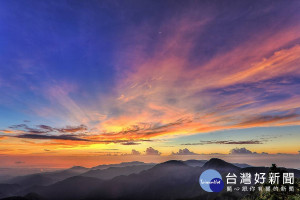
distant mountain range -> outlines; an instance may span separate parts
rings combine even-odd
[[[129,175],[134,173],[138,173],[144,170],[147,170],[153,167],[155,165],[150,164],[148,165],[139,165],[120,167],[110,167],[106,169],[101,169],[91,170],[87,172],[80,175],[81,176],[87,177],[91,177],[98,178],[104,180],[108,180],[113,178],[117,176],[124,175]]]
[[[133,166],[148,165],[154,165],[157,163],[147,163],[136,161],[132,161],[134,162],[124,162],[117,164],[100,165],[90,168],[92,169],[90,170],[94,170],[105,169],[112,167],[122,167]]]
[[[101,165],[91,168],[86,168],[78,166],[69,169],[52,172],[34,174],[13,178],[4,183],[0,184],[0,198],[7,200],[12,200],[16,199],[25,200],[93,200],[100,199],[107,200],[120,199],[133,200],[137,199],[150,200],[158,200],[193,199],[197,197],[202,197],[199,199],[217,199],[222,196],[226,196],[227,199],[239,199],[242,195],[234,193],[231,194],[224,191],[219,193],[209,193],[202,190],[199,184],[199,177],[202,172],[207,169],[216,169],[225,178],[228,172],[234,173],[247,172],[255,173],[256,172],[268,172],[269,168],[265,167],[253,167],[246,164],[232,164],[216,158],[207,161],[199,160],[190,160],[184,161],[172,160],[158,164],[151,163],[133,162],[109,165]],[[286,169],[289,171],[294,172],[296,177],[300,177],[300,171],[295,169]]]

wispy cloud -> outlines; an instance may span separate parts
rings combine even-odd
[[[212,140],[210,141],[202,141],[194,143],[190,143],[180,144],[183,145],[199,145],[216,144],[230,144],[234,145],[239,144],[263,144],[264,141],[260,140],[243,140],[239,141],[229,140]]]
[[[266,7],[258,6],[246,12],[243,2],[232,9],[229,5],[205,4],[200,1],[185,6],[182,10],[169,6],[177,12],[168,12],[161,16],[144,16],[142,22],[137,23],[130,20],[119,32],[120,36],[107,41],[116,42],[107,58],[109,64],[90,65],[96,67],[86,67],[87,71],[81,75],[84,68],[78,68],[74,65],[75,76],[65,73],[63,66],[57,65],[58,70],[53,68],[52,58],[46,61],[31,61],[23,60],[11,67],[1,69],[0,83],[12,100],[17,98],[21,113],[24,105],[26,112],[45,119],[56,121],[60,126],[50,126],[45,123],[34,126],[34,120],[24,120],[24,124],[19,124],[3,128],[0,132],[7,137],[31,140],[53,140],[53,146],[56,142],[71,145],[92,144],[96,143],[105,144],[115,143],[123,145],[137,145],[161,139],[228,129],[237,129],[257,127],[300,125],[300,73],[299,12],[286,12],[293,9],[295,2],[290,5],[273,4]],[[267,142],[255,139],[254,140],[214,140],[183,144],[190,145],[224,144],[231,145],[257,145]],[[145,154],[160,155],[159,151],[148,147]],[[102,73],[102,66],[113,66],[110,73]],[[113,20],[122,23],[127,16],[122,12],[122,17]],[[88,61],[99,63],[93,57],[83,54]],[[109,88],[101,88],[104,84],[98,80],[111,83]],[[71,46],[65,53],[72,52],[74,41]],[[178,154],[189,149],[181,149]],[[67,66],[73,66],[72,60]],[[12,73],[12,77],[4,76]],[[21,98],[25,93],[27,98]],[[92,87],[99,84],[99,88]],[[86,42],[90,40],[88,35]],[[53,55],[52,51],[47,53]]]
[[[256,125],[270,124],[279,122],[283,122],[295,119],[295,122],[299,121],[300,114],[292,113],[292,114],[274,115],[267,115],[251,117],[248,119],[239,123],[238,125],[241,126],[254,125],[258,126]]]
[[[16,161],[15,164],[24,164],[26,162],[22,161]]]
[[[139,145],[141,143],[130,141],[126,142],[120,144],[124,145]]]
[[[137,47],[149,47],[146,39],[149,34],[147,27],[140,28],[140,31],[129,32],[135,35],[136,41],[132,38],[132,45],[127,43],[124,47],[129,52],[135,52],[134,56],[128,55],[118,57],[118,66],[125,62],[130,68],[121,68],[117,70],[121,75],[116,90],[117,95],[111,98],[112,104],[106,106],[112,111],[107,120],[101,121],[98,127],[109,132],[117,127],[126,130],[114,132],[114,137],[151,137],[193,134],[225,129],[264,126],[299,125],[299,98],[297,90],[299,73],[297,68],[299,61],[300,46],[295,42],[299,37],[300,26],[296,25],[286,26],[272,34],[266,29],[255,30],[256,34],[250,37],[246,41],[240,42],[230,48],[211,55],[204,61],[197,60],[195,49],[201,49],[201,44],[197,43],[206,30],[215,20],[214,16],[197,20],[191,16],[185,15],[174,25],[172,20],[166,20],[161,29],[161,33],[168,33],[166,37],[158,38],[157,43],[151,45],[151,55]],[[156,128],[150,127],[151,131],[140,128],[140,123],[149,124],[162,124]],[[244,34],[244,32],[237,32],[236,34]]]
[[[49,135],[33,134],[22,134],[15,137],[19,138],[34,139],[44,140],[45,139],[63,140],[80,141],[89,141],[89,140],[76,137],[75,135]]]
[[[63,128],[59,128],[53,127],[46,125],[37,125],[36,128],[29,127],[28,125],[24,124],[16,124],[18,125],[13,125],[9,127],[10,129],[17,130],[21,130],[28,133],[36,133],[34,134],[55,132],[62,133],[71,133],[87,131],[87,126],[83,125],[75,126],[67,126]]]

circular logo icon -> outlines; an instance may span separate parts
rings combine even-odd
[[[221,192],[224,187],[224,182],[222,181],[222,177],[220,173],[218,171],[211,169],[207,169],[209,170],[206,170],[200,175],[199,182],[202,189],[208,192]]]

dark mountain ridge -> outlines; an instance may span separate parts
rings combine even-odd
[[[110,167],[105,169],[101,169],[89,170],[88,172],[81,174],[81,176],[98,178],[104,180],[108,180],[113,178],[117,176],[124,175],[128,175],[141,172],[141,171],[150,169],[151,168],[155,165],[142,165],[119,167]]]
[[[10,195],[24,196],[30,193],[36,194],[41,198],[46,198],[49,200],[94,200],[98,199],[107,200],[118,200],[116,199],[131,200],[139,199],[148,200],[159,200],[192,199],[201,197],[201,199],[217,199],[226,196],[230,199],[236,199],[240,195],[234,195],[226,193],[224,189],[221,193],[208,193],[201,189],[199,182],[199,177],[203,171],[210,169],[214,169],[220,172],[225,182],[227,172],[238,174],[242,172],[248,172],[252,173],[259,172],[267,172],[271,168],[265,167],[252,167],[240,168],[232,164],[220,159],[212,158],[200,167],[202,161],[198,162],[193,160],[189,161],[172,160],[152,166],[142,165],[118,167],[112,167],[102,170],[91,170],[78,176],[74,176],[46,186],[38,185],[34,185],[25,189],[16,188],[17,192],[10,191]],[[102,180],[98,178],[85,176],[87,173],[94,173],[99,172],[98,177],[102,176],[105,178],[105,173],[110,173],[111,178],[106,177],[108,180]],[[295,177],[300,177],[300,171],[295,169],[285,169],[295,173]],[[130,170],[142,169],[144,167],[150,167],[135,173],[129,173]]]

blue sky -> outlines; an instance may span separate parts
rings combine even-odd
[[[300,25],[299,4],[296,0],[288,4],[284,1],[136,1],[62,1],[58,2],[42,1],[24,1],[15,0],[0,2],[0,150],[2,154],[15,156],[41,154],[45,156],[54,155],[86,155],[97,150],[116,149],[117,155],[130,154],[133,148],[142,153],[150,147],[166,156],[185,148],[196,154],[228,154],[233,148],[245,148],[253,152],[274,154],[284,153],[298,156],[299,147],[300,99],[299,41]],[[182,145],[189,143],[201,143],[201,145]]]

